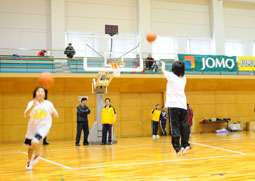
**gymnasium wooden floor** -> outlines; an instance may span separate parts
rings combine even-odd
[[[132,138],[118,139],[118,144],[109,146],[94,145],[75,147],[73,141],[51,141],[49,146],[42,147],[44,152],[42,158],[37,165],[34,166],[32,171],[25,171],[25,165],[27,160],[26,149],[21,143],[9,144],[3,144],[0,148],[0,180],[96,180],[224,180],[255,180],[255,136],[254,132],[243,132],[241,133],[230,133],[227,135],[217,135],[213,133],[205,134],[193,134],[191,138],[192,151],[188,154],[182,157],[177,157],[174,152],[170,144],[170,136],[162,137],[158,140],[154,141],[149,137],[139,138]]]

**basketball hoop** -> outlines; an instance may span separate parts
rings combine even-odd
[[[122,67],[126,64],[125,63],[124,61],[111,61],[109,62],[113,70],[113,73],[114,77],[120,77],[120,70],[117,68]]]

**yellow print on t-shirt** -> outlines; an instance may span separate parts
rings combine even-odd
[[[38,117],[41,121],[42,117],[45,117],[47,114],[46,110],[42,109],[38,109],[40,110],[35,110],[34,118],[37,119]]]

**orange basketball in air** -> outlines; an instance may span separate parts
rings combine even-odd
[[[54,82],[54,78],[52,73],[48,72],[45,72],[41,73],[38,79],[38,83],[43,87],[47,89],[48,89],[52,86]]]
[[[147,38],[146,36],[148,42],[151,43],[156,40],[156,36],[157,37],[155,33],[151,32],[147,34]]]

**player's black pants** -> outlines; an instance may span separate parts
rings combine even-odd
[[[112,129],[112,124],[103,124],[102,137],[102,144],[106,144],[107,134],[108,131],[108,144],[112,144],[112,133],[113,135],[112,131],[113,127]]]
[[[189,138],[190,130],[187,121],[187,110],[179,108],[168,108],[168,111],[170,123],[170,129],[172,140],[172,145],[176,152],[179,152],[182,146],[184,148],[191,145],[189,143]],[[180,144],[180,140],[181,138],[181,142]]]
[[[79,144],[80,140],[80,138],[82,130],[83,130],[84,136],[83,144],[87,144],[88,142],[89,128],[88,121],[77,121],[77,131],[76,140],[76,144]]]
[[[47,139],[46,141],[47,137],[47,135],[43,140],[44,145],[46,142],[47,144]]]
[[[160,124],[162,129],[162,135],[166,136],[167,135],[166,130],[166,120],[162,120],[164,119],[160,120]]]
[[[155,121],[152,120],[152,134],[154,135],[158,135],[158,126],[159,122]]]

